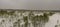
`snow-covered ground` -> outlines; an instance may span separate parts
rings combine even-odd
[[[19,24],[20,22],[20,27],[25,27],[23,26],[25,23],[23,19],[23,16],[28,16],[29,12],[24,12],[26,13],[22,13],[22,16],[20,15],[21,13],[15,13],[17,17],[5,15],[8,17],[0,17],[0,27],[13,27],[13,26],[17,21],[18,23],[18,19],[20,20]],[[49,21],[44,25],[46,26],[42,25],[42,26],[45,27],[55,27],[55,25],[59,25],[60,23],[60,13],[58,12],[56,13],[51,16],[49,16]],[[43,15],[43,13],[38,13],[40,12],[36,13],[38,12],[34,13],[35,17],[37,15]],[[32,23],[30,22],[32,21],[28,21],[32,24],[31,25],[30,27],[33,27]],[[19,25],[15,26],[18,27],[18,26]]]
[[[46,23],[45,27],[55,27],[55,26],[57,23],[58,20],[60,25],[60,14],[58,13],[57,13],[55,14],[54,15],[49,17],[49,19],[48,23]]]

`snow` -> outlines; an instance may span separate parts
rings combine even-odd
[[[18,13],[15,14],[19,17],[13,17],[13,20],[10,16],[6,18],[2,17],[4,18],[0,17],[0,27],[5,26],[3,27],[8,27],[12,26],[13,27],[13,23],[16,22],[17,22],[18,19],[22,19],[21,20],[20,24],[21,23],[20,25],[24,25],[25,23],[23,20],[23,16],[19,16],[21,15]],[[49,21],[44,25],[46,26],[42,25],[44,27],[55,27],[56,23],[57,24],[57,20],[59,20],[59,23],[58,24],[60,24],[60,13],[55,13],[54,15],[50,16],[49,17]],[[23,14],[23,15],[28,16],[28,12],[24,13]],[[33,27],[32,23],[31,22],[31,21],[28,22],[32,25],[29,26]],[[43,13],[39,14],[34,14],[37,15],[43,15]],[[5,22],[2,22],[2,20],[5,20]],[[9,20],[12,20],[10,23]],[[16,19],[17,19],[17,20],[16,21]],[[1,25],[1,23],[2,23],[2,24]]]

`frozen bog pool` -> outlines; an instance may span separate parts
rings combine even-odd
[[[46,11],[42,12],[37,12],[39,11],[35,12],[37,11],[9,11],[11,12],[3,11],[4,10],[0,11],[0,27],[56,27],[60,27],[60,12],[52,12],[55,14],[53,14],[49,12],[44,12]],[[3,14],[2,15],[2,13],[3,13]],[[56,25],[57,25],[58,26],[56,26]]]

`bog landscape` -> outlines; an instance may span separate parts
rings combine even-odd
[[[49,11],[37,10],[0,10],[0,27],[60,27],[60,12],[58,11]]]

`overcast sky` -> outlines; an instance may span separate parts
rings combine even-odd
[[[0,8],[3,9],[52,9],[50,10],[54,9],[56,10],[60,9],[60,0],[0,0]]]

